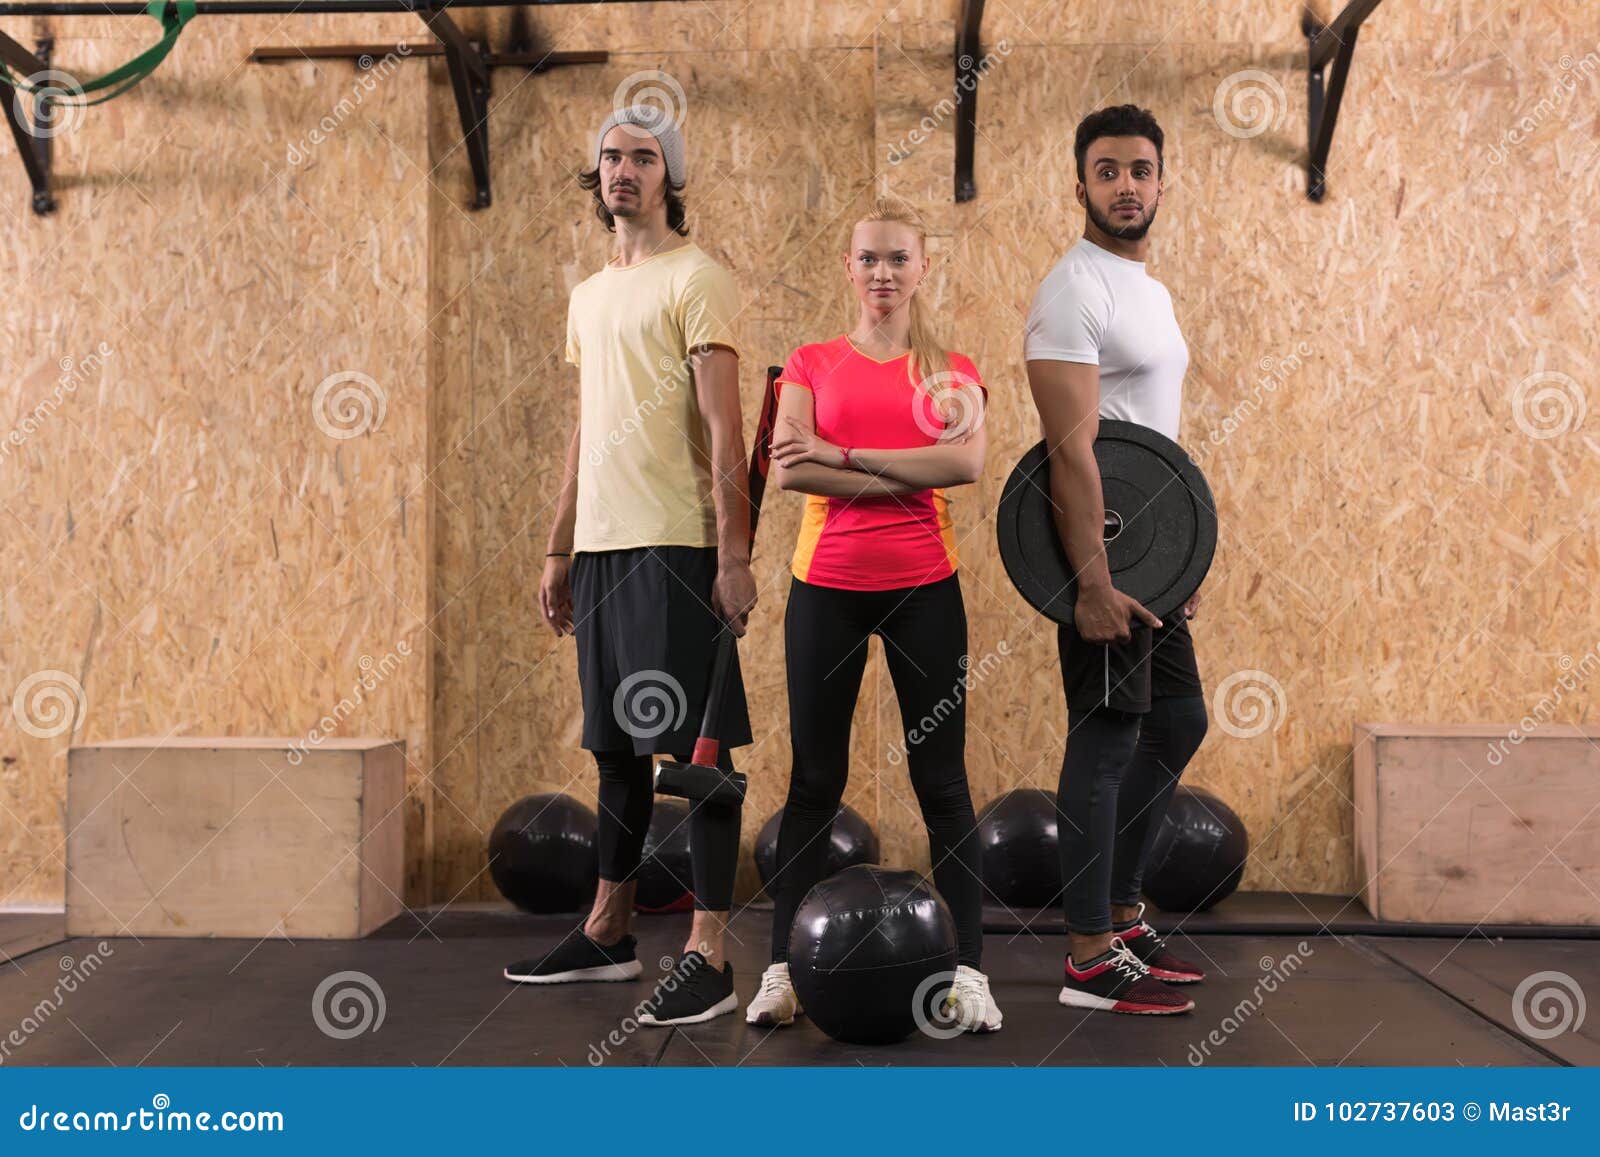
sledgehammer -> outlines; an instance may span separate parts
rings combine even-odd
[[[686,799],[742,805],[748,785],[744,773],[723,771],[718,765],[722,746],[720,736],[722,707],[736,646],[736,637],[725,622],[719,632],[702,725],[689,763],[662,759],[655,767],[655,791]],[[757,524],[770,465],[772,432],[775,422],[777,398],[775,384],[782,367],[768,366],[765,392],[750,459],[748,486],[750,501],[749,532],[752,555]]]

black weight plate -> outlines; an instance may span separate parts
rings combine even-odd
[[[1156,431],[1133,423],[1102,419],[1094,446],[1107,512],[1107,560],[1114,586],[1166,621],[1197,591],[1215,554],[1218,521],[1211,492],[1200,469],[1177,444]],[[1051,514],[1046,444],[1041,441],[1025,454],[1008,479],[999,504],[997,527],[1000,553],[1010,579],[1025,599],[1044,615],[1060,623],[1072,623],[1077,586]]]

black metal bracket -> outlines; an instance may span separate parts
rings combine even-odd
[[[955,47],[955,78],[957,111],[955,153],[954,195],[957,204],[974,200],[977,193],[974,174],[977,88],[981,73],[978,67],[981,50],[981,27],[985,0],[963,0],[957,28]]]
[[[462,33],[445,11],[433,8],[417,13],[439,39],[444,48],[475,186],[474,208],[487,208],[492,202],[489,165],[488,102],[491,91],[489,71],[484,51]]]
[[[610,54],[604,51],[540,52],[526,48],[501,53],[487,51],[461,34],[441,11],[429,26],[439,37],[439,43],[407,45],[406,58],[444,55],[449,68],[475,184],[474,209],[486,208],[493,202],[489,166],[487,120],[491,70],[498,67],[511,67],[538,74],[560,66],[607,63]],[[351,59],[364,68],[395,51],[394,44],[349,44],[296,47],[260,47],[249,56],[251,63],[288,63],[308,59]]]
[[[0,100],[32,188],[32,209],[38,216],[54,212],[57,205],[50,191],[51,151],[51,134],[34,132],[35,127],[49,119],[48,96],[39,98],[32,124],[26,122],[16,88],[0,72]],[[31,76],[47,71],[53,50],[53,37],[39,41],[36,53],[29,53],[22,45],[0,32],[0,53],[9,64]]]
[[[1324,24],[1307,9],[1302,12],[1301,28],[1308,40],[1308,133],[1307,197],[1314,202],[1322,202],[1326,192],[1326,169],[1334,132],[1359,30],[1363,22],[1382,0],[1352,0],[1330,23]],[[1331,59],[1333,73],[1324,82],[1324,74]]]
[[[446,58],[475,187],[474,209],[491,205],[488,122],[491,68],[504,66],[539,72],[564,65],[604,63],[610,58],[606,52],[539,53],[533,50],[526,24],[526,7],[591,2],[595,0],[238,0],[197,0],[196,14],[211,15],[415,12],[439,42],[418,48],[414,56],[442,55]],[[0,71],[0,99],[32,187],[34,212],[44,215],[57,207],[50,190],[50,140],[33,129],[47,118],[49,97],[41,97],[31,126],[19,110],[16,87]],[[117,16],[148,16],[146,0],[106,0],[66,3],[55,0],[0,0],[0,16],[112,15]],[[467,37],[449,16],[448,9],[514,7],[512,51],[497,54]],[[395,46],[344,46],[303,49],[261,49],[251,57],[260,62],[308,57],[382,57]],[[14,71],[29,77],[47,69],[52,41],[45,39],[36,55],[0,31],[0,58]],[[607,3],[633,3],[645,0],[600,0]]]

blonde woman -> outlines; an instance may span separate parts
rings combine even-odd
[[[940,346],[917,291],[929,268],[923,225],[909,205],[882,198],[852,227],[842,265],[860,307],[851,332],[795,350],[780,377],[772,460],[776,486],[808,495],[794,558],[784,634],[792,745],[791,781],[778,839],[772,960],[746,1018],[755,1025],[788,1025],[800,1009],[787,971],[789,929],[800,900],[823,875],[830,828],[846,787],[850,729],[871,636],[881,636],[904,727],[906,763],[929,835],[934,883],[952,911],[958,930],[958,971],[950,995],[955,1016],[971,1031],[995,1031],[1002,1021],[981,965],[981,865],[964,759],[967,628],[945,488],[973,482],[981,475],[986,447],[982,421],[986,391],[971,360]]]

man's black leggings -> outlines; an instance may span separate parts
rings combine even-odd
[[[785,641],[793,761],[788,795],[780,823],[776,873],[768,888],[774,899],[773,961],[787,961],[790,926],[802,898],[824,875],[831,825],[840,807],[847,779],[851,726],[872,634],[881,636],[905,734],[904,758],[928,833],[935,886],[953,912],[958,934],[958,962],[977,968],[981,958],[981,860],[964,761],[967,625],[958,577],[952,576],[916,587],[871,592],[828,588],[793,579],[785,616]]]
[[[1136,905],[1140,898],[1143,874],[1150,851],[1182,772],[1206,735],[1207,716],[1204,696],[1156,697],[1144,715],[1108,708],[1069,712],[1069,736],[1058,789],[1058,815],[1066,923],[1071,932],[1090,936],[1111,930],[1111,904]]]
[[[637,872],[653,809],[653,757],[626,751],[595,751],[600,776],[597,842],[600,878],[612,882],[626,882]],[[686,888],[692,886],[696,910],[719,912],[730,911],[736,870],[742,808],[738,806],[688,800],[692,881],[683,881]],[[733,770],[731,753],[724,747],[718,765],[725,771]],[[686,754],[673,757],[685,763],[690,757]]]

